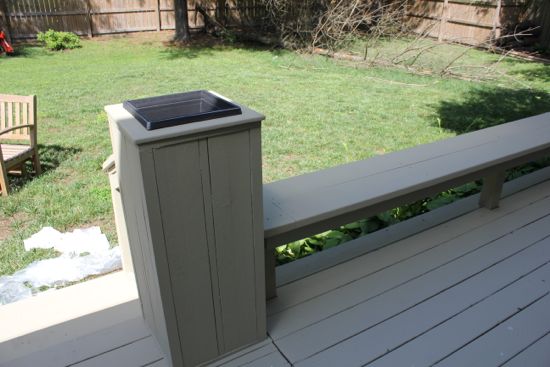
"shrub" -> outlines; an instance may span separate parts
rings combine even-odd
[[[75,34],[71,32],[65,32],[55,31],[50,29],[46,32],[42,32],[38,33],[37,37],[39,41],[44,43],[46,48],[56,51],[67,49],[72,49],[81,47],[80,38]]]

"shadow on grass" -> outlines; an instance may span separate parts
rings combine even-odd
[[[70,159],[83,150],[79,148],[62,146],[58,145],[41,145],[40,143],[38,147],[42,173],[55,170],[61,163]],[[33,179],[34,175],[27,174],[21,175],[10,175],[9,179],[10,183],[10,188],[16,190],[21,188]],[[31,161],[26,161],[25,165],[27,172],[34,172],[34,171]]]
[[[441,102],[437,108],[442,128],[450,130],[460,134],[469,132],[493,126],[550,111],[550,94],[541,90],[522,89],[516,90],[500,88],[482,89],[472,91],[465,100],[453,102],[447,101]]]
[[[267,51],[277,55],[283,52],[281,48],[269,46],[261,43],[248,40],[241,40],[233,42],[218,38],[205,34],[193,34],[190,41],[184,43],[174,42],[165,42],[165,47],[161,52],[161,57],[168,60],[172,60],[184,58],[189,59],[194,59],[201,56],[210,56],[216,51],[227,49],[239,49],[264,52]]]
[[[520,70],[512,71],[511,74],[521,76],[530,81],[550,82],[550,64],[536,64],[529,68],[524,70]]]
[[[32,58],[40,56],[53,56],[54,53],[48,51],[37,42],[27,42],[23,43],[17,43],[13,45],[14,53],[7,57],[16,58]]]

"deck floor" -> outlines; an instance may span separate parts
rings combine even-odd
[[[352,259],[278,288],[278,297],[268,303],[268,340],[217,362],[211,366],[235,367],[296,366],[392,366],[531,366],[550,367],[550,180],[502,200],[501,208],[495,210],[479,209],[370,253]],[[95,352],[79,353],[76,362],[57,364],[75,366],[167,366],[158,346],[140,319],[126,324],[132,338],[122,336],[119,326],[113,327],[114,335],[106,330],[82,340],[12,362],[6,366],[27,366],[30,361],[44,361],[67,350],[77,351],[77,344],[95,347]]]
[[[550,181],[516,194],[504,200],[500,208],[493,211],[480,209],[371,253],[278,288],[278,297],[268,304],[268,328],[270,337],[289,365],[301,366],[550,366]]]

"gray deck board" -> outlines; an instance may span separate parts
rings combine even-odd
[[[377,271],[435,246],[439,243],[444,243],[469,233],[477,229],[483,230],[483,226],[496,221],[515,211],[523,209],[527,206],[550,196],[550,182],[546,182],[531,189],[519,193],[510,198],[503,200],[501,207],[496,211],[478,210],[424,232],[397,242],[376,252],[364,255],[302,279],[297,282],[290,283],[277,289],[278,297],[268,302],[268,315],[273,315],[298,304],[345,285],[364,276]],[[515,221],[512,219],[501,223],[506,226]]]
[[[430,270],[436,270],[431,276],[446,276],[425,284],[433,286],[438,282],[456,277],[463,271],[466,277],[472,272],[476,272],[506,256],[505,248],[513,254],[522,245],[517,240],[520,235],[533,237],[533,241],[539,240],[539,234],[525,229],[513,234],[509,234],[519,227],[535,220],[546,214],[550,205],[550,198],[518,211],[515,216],[506,216],[479,229],[471,231],[459,237],[436,246],[429,242],[421,242],[427,251],[421,252],[396,263],[391,263],[392,256],[397,247],[391,246],[384,250],[366,257],[364,263],[357,265],[367,271],[379,262],[384,263],[388,262],[386,255],[390,258],[389,265],[384,266],[381,270],[355,280],[343,286],[301,303],[281,313],[275,314],[268,319],[270,334],[275,340],[282,338],[331,316],[384,294],[388,291],[428,274]],[[412,286],[419,284],[419,292],[411,290],[412,294],[419,295],[427,290],[420,279],[414,282]],[[550,220],[547,218],[537,225],[538,229],[549,226]],[[495,243],[494,239],[500,237],[504,237],[503,243]],[[438,268],[455,259],[459,260],[443,268]],[[506,240],[507,234],[511,238]],[[491,257],[484,258],[485,254]],[[494,251],[498,247],[500,251]],[[466,255],[466,259],[461,258]]]
[[[471,366],[482,366],[499,365],[536,340],[550,331],[550,318],[548,315],[550,308],[550,300],[548,286],[546,292],[543,298],[535,300],[520,310],[518,308],[514,315],[494,328],[435,365],[442,367],[462,366],[466,365]],[[540,287],[540,279],[537,286],[540,291],[545,289]],[[528,298],[521,294],[524,303]],[[548,273],[543,280],[550,280]],[[512,303],[508,301],[508,306]],[[493,313],[493,309],[489,312]]]
[[[535,367],[546,367],[550,366],[550,332],[549,332],[524,350],[519,353],[504,364],[503,367],[522,367],[526,366]]]
[[[527,323],[546,317],[550,321],[550,308],[536,305],[546,305],[549,286],[542,281],[550,278],[550,182],[545,182],[504,200],[501,208],[494,211],[480,209],[366,255],[356,258],[278,288],[279,298],[269,303],[268,331],[278,348],[294,366],[362,366],[371,363],[375,366],[427,366],[440,361],[443,367],[457,359],[457,365],[478,365],[464,358],[483,354],[484,366],[499,365],[513,357],[522,361],[528,360],[530,348],[538,361],[543,361],[550,351],[543,352],[544,334],[549,330],[543,322],[529,329],[529,337],[509,337],[509,354],[497,358],[489,351],[508,329],[497,326],[502,322],[516,318]],[[483,346],[488,346],[486,355]]]
[[[316,322],[276,341],[278,345],[292,361],[301,360],[341,340],[346,339],[403,311],[416,306],[434,295],[458,284],[466,279],[521,250],[521,238],[530,234],[526,231],[517,231],[517,236],[511,235],[500,241],[496,241],[480,249],[427,273],[421,275],[406,283],[358,304],[348,304],[348,308]],[[550,217],[538,223],[540,229],[550,227]],[[526,239],[529,243],[541,240],[536,236]],[[353,290],[357,292],[367,293],[368,288]]]
[[[537,246],[534,246],[518,255],[510,258],[484,272],[480,273],[464,282],[439,294],[428,300],[364,331],[363,332],[317,354],[300,365],[309,366],[329,366],[343,355],[347,355],[349,365],[361,365],[380,357],[422,334],[456,316],[465,310],[510,286],[524,286],[535,279],[540,279],[542,274],[548,276],[550,272],[550,266],[545,266],[543,270],[531,274],[533,268],[550,261],[550,249],[547,243],[541,243]],[[362,350],[365,345],[370,347],[366,350]],[[355,353],[359,349],[362,353]]]

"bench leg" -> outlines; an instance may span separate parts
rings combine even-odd
[[[490,209],[494,209],[498,207],[502,192],[503,184],[506,176],[504,171],[501,171],[488,176],[483,179],[483,185],[482,189],[479,203],[480,207],[484,207]]]
[[[266,298],[271,299],[276,297],[276,275],[275,271],[276,265],[276,258],[273,249],[266,245],[265,250],[265,270],[266,292]]]
[[[39,159],[38,151],[39,150],[35,148],[35,149],[33,157],[33,165],[35,170],[35,174],[36,176],[40,175],[42,171]]]
[[[6,196],[8,196],[9,192],[9,186],[7,174],[7,170],[3,164],[0,164],[0,183],[1,195]]]

